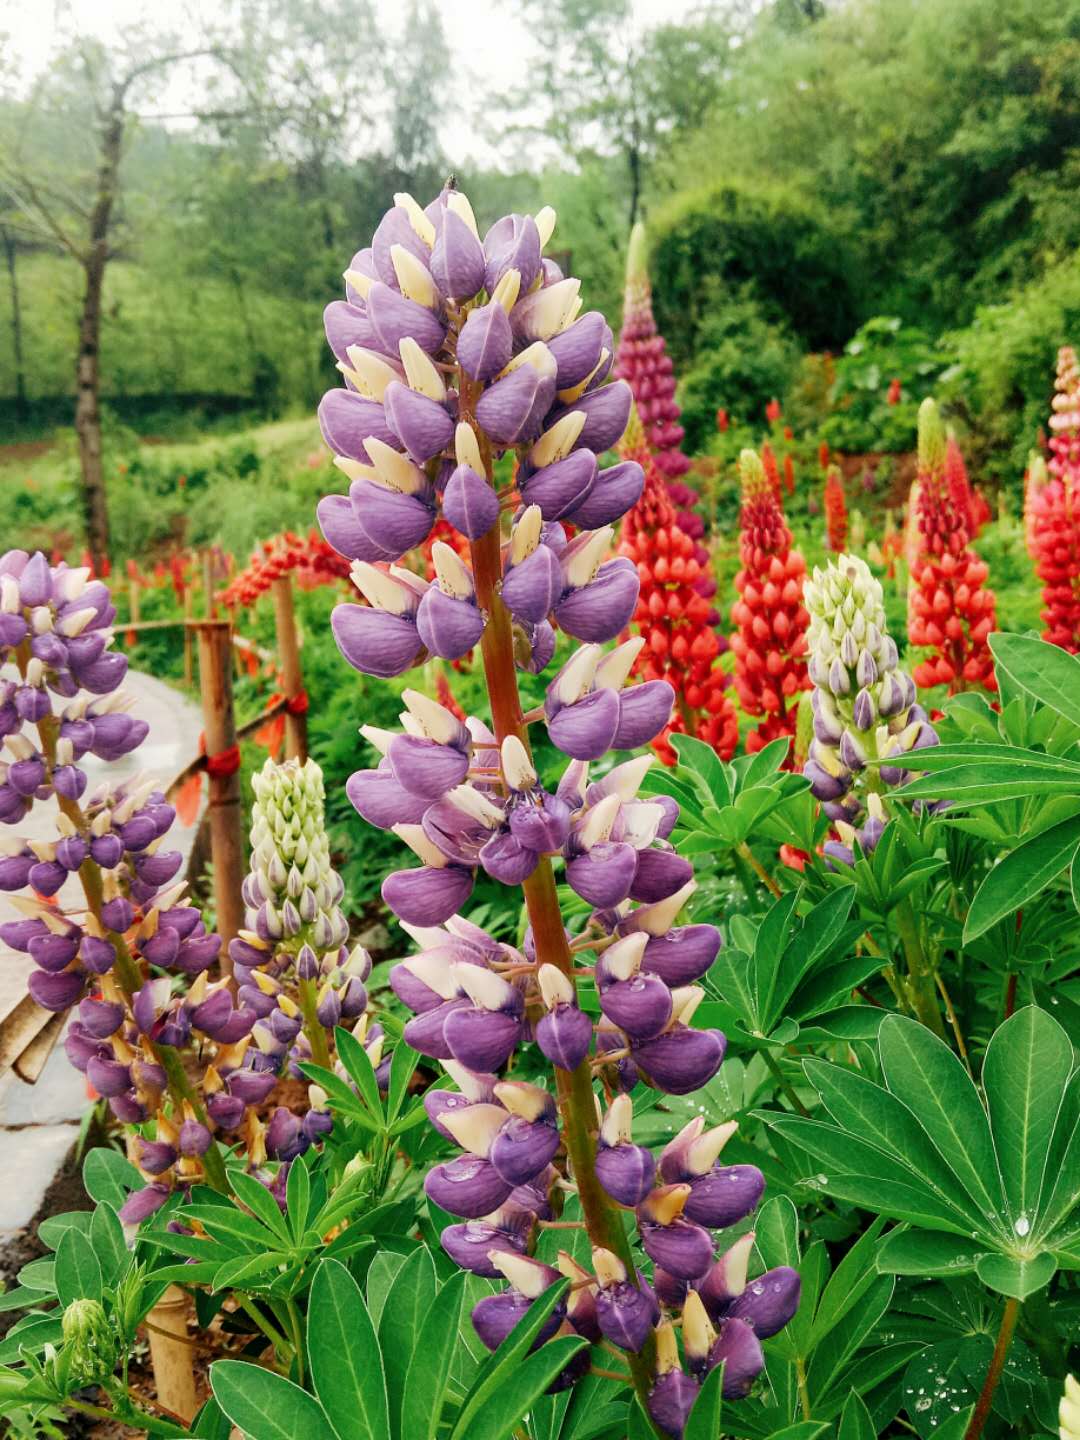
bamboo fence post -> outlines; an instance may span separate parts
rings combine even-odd
[[[187,1334],[188,1297],[177,1285],[170,1285],[147,1316],[147,1331],[157,1399],[163,1407],[189,1422],[198,1410],[193,1367],[194,1348]]]
[[[202,578],[203,582],[206,617],[212,619],[217,618],[217,608],[214,590],[213,563],[213,555],[211,549],[203,551],[202,562]]]
[[[137,626],[140,620],[140,584],[136,575],[129,575],[129,621],[131,626]],[[136,642],[136,632],[131,630],[130,648],[134,648]]]
[[[192,587],[190,583],[185,581],[183,585],[182,595],[184,626],[184,678],[185,684],[189,689],[193,684],[194,675],[193,662],[193,649],[191,623],[193,616],[193,604]]]
[[[223,973],[231,973],[227,952],[229,943],[243,925],[244,910],[241,891],[244,870],[239,765],[232,686],[231,625],[222,619],[190,622],[198,637],[200,685],[209,780],[209,816],[217,929],[223,940],[221,962]]]
[[[297,758],[302,764],[308,757],[307,734],[306,695],[304,690],[294,606],[291,573],[286,573],[273,581],[273,593],[277,650],[281,668],[284,694],[287,702],[285,717],[285,751],[287,759]]]

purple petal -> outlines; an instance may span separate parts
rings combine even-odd
[[[390,678],[401,674],[417,663],[423,649],[416,623],[409,617],[395,615],[356,604],[340,604],[331,613],[331,626],[340,651],[353,668],[380,678]]]

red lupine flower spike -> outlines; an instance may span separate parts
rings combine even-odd
[[[1052,457],[1045,465],[1037,455],[1029,466],[1025,495],[1025,518],[1028,544],[1043,584],[1044,638],[1074,653],[1080,652],[1080,376],[1075,353],[1070,346],[1059,350],[1049,449]]]
[[[826,540],[828,548],[833,554],[842,554],[847,547],[848,519],[845,493],[841,473],[838,466],[829,466],[824,487],[824,508],[826,524]]]
[[[972,519],[971,490],[958,450],[950,466],[944,430],[934,401],[927,398],[919,409],[919,474],[911,493],[910,512],[914,517],[908,608],[908,632],[911,645],[928,648],[932,653],[912,671],[917,685],[925,687],[946,684],[951,694],[975,686],[997,689],[988,637],[996,627],[995,593],[985,585],[989,569],[970,546]]]
[[[743,489],[741,555],[742,566],[734,581],[740,596],[730,612],[736,628],[730,643],[736,659],[735,687],[744,712],[765,718],[747,737],[746,748],[751,753],[778,736],[794,736],[798,693],[809,686],[806,663],[806,630],[809,618],[801,599],[806,566],[802,554],[792,546],[792,535],[784,520],[780,497],[759,456],[751,450],[743,450],[739,466]]]
[[[670,765],[676,758],[670,743],[671,733],[688,733],[707,742],[726,760],[733,754],[739,734],[735,710],[725,690],[729,677],[715,664],[724,642],[712,627],[712,612],[708,600],[696,589],[700,573],[694,542],[681,527],[663,477],[649,449],[637,409],[633,409],[620,449],[622,457],[640,462],[647,476],[641,498],[623,519],[620,552],[635,562],[641,586],[632,626],[646,640],[635,668],[643,680],[665,679],[675,690],[677,701],[671,723],[653,744],[660,758]]]

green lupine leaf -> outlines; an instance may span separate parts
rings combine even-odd
[[[1000,1293],[1022,1301],[1046,1286],[1056,1273],[1057,1263],[1052,1255],[1043,1253],[1029,1259],[1024,1259],[998,1253],[979,1256],[975,1268],[979,1279],[990,1288]]]
[[[1060,647],[1034,637],[998,631],[989,638],[997,669],[1005,673],[1016,687],[1051,709],[1071,724],[1075,724],[1080,712],[1080,662]]]
[[[101,1267],[102,1281],[107,1288],[114,1288],[127,1268],[130,1257],[125,1241],[123,1228],[115,1209],[106,1202],[101,1202],[95,1208],[89,1232],[89,1243]]]
[[[450,1440],[475,1440],[469,1426],[514,1371],[519,1368],[522,1357],[527,1354],[551,1312],[565,1296],[569,1286],[569,1280],[562,1280],[553,1285],[531,1304],[527,1312],[480,1370],[461,1408]]]
[[[577,1354],[589,1346],[583,1337],[566,1337],[552,1340],[514,1364],[484,1404],[471,1418],[467,1429],[463,1428],[463,1417],[459,1417],[450,1440],[505,1440],[553,1381]]]
[[[61,1237],[56,1253],[54,1274],[57,1295],[64,1308],[79,1299],[101,1300],[103,1291],[102,1272],[97,1256],[85,1239],[75,1229],[68,1229]]]
[[[358,1285],[345,1267],[335,1260],[326,1259],[319,1265],[312,1283],[308,1309],[307,1344],[314,1387],[338,1440],[389,1440],[388,1398],[383,1376],[383,1359],[372,1322]],[[304,1431],[296,1430],[295,1437],[306,1436]]]
[[[983,1215],[995,1217],[990,1223],[1003,1232],[1003,1197],[997,1159],[986,1113],[971,1079],[952,1050],[917,1021],[894,1015],[884,1020],[879,1033],[879,1049],[883,1074],[889,1090],[909,1108]]]
[[[123,1156],[117,1151],[103,1146],[96,1146],[88,1152],[83,1165],[83,1183],[88,1195],[97,1203],[109,1203],[119,1211],[131,1190],[141,1188],[144,1182],[138,1170]]]
[[[913,1276],[938,1276],[971,1273],[984,1249],[974,1240],[969,1241],[945,1233],[910,1229],[895,1229],[883,1239],[876,1252],[876,1262],[880,1272]]]
[[[1021,1238],[1035,1232],[1051,1141],[1073,1067],[1073,1047],[1063,1029],[1046,1012],[1032,1005],[1017,1011],[997,1029],[989,1043],[983,1065],[982,1080],[1014,1232]]]
[[[723,1364],[709,1372],[695,1400],[683,1433],[683,1440],[714,1440],[721,1434]]]
[[[267,1188],[252,1176],[237,1168],[229,1170],[229,1182],[234,1194],[244,1207],[269,1230],[274,1238],[288,1246],[291,1242],[288,1224],[276,1201]]]
[[[970,943],[1004,918],[1012,915],[1044,890],[1071,862],[1080,844],[1080,815],[1073,815],[1026,840],[991,869],[974,896],[964,927],[964,943]]]
[[[402,1399],[400,1434],[405,1437],[435,1434],[451,1373],[451,1365],[460,1330],[467,1321],[467,1298],[464,1272],[458,1272],[441,1288],[423,1321],[409,1366]]]
[[[858,1394],[852,1393],[845,1404],[841,1417],[837,1440],[877,1440],[877,1431],[866,1405]]]
[[[221,1360],[211,1365],[210,1376],[214,1397],[233,1423],[252,1440],[335,1440],[335,1433],[316,1399],[284,1377],[255,1365],[233,1360]]]
[[[436,1298],[436,1279],[433,1261],[427,1249],[421,1246],[412,1252],[396,1276],[380,1318],[378,1330],[380,1349],[382,1353],[388,1406],[392,1433],[408,1440],[407,1433],[399,1428],[406,1379],[420,1333]]]
[[[376,1123],[381,1127],[384,1121],[384,1112],[373,1065],[362,1044],[351,1032],[340,1026],[334,1031],[338,1057],[357,1086],[361,1096]]]

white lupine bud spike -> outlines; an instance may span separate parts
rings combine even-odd
[[[486,473],[475,431],[468,422],[459,421],[455,431],[455,454],[458,464],[468,465],[476,473],[486,478]]]
[[[558,699],[565,705],[573,704],[589,693],[593,688],[595,677],[603,655],[601,646],[589,643],[581,647],[564,667],[560,676],[555,683],[555,691]]]
[[[546,205],[535,215],[535,221],[540,237],[541,250],[547,245],[554,231],[557,220],[557,213],[551,206]]]
[[[501,1104],[512,1114],[533,1123],[551,1113],[553,1103],[551,1095],[540,1087],[524,1082],[499,1082],[494,1087],[494,1093]]]
[[[415,233],[429,248],[434,245],[436,238],[436,231],[433,223],[413,196],[407,192],[399,192],[394,195],[395,206],[404,210]]]
[[[689,1025],[693,1015],[704,998],[705,992],[701,986],[692,986],[678,987],[672,990],[673,1013],[672,1017],[673,1021],[685,1025]]]
[[[683,1341],[688,1357],[700,1358],[707,1355],[715,1342],[717,1337],[700,1296],[696,1290],[689,1289],[683,1304]]]
[[[510,544],[510,559],[513,565],[519,564],[536,550],[540,542],[543,524],[542,513],[538,505],[529,505],[522,513],[512,528]]]
[[[733,1298],[742,1293],[746,1288],[748,1266],[756,1237],[755,1232],[751,1231],[740,1237],[730,1246],[723,1256],[725,1288]]]
[[[510,1283],[515,1290],[531,1299],[537,1299],[550,1285],[549,1267],[542,1263],[516,1253],[499,1250],[489,1252],[490,1261]]]
[[[434,308],[440,297],[429,270],[413,253],[401,245],[393,244],[390,248],[390,258],[403,296],[427,308]]]
[[[609,547],[614,533],[612,526],[607,526],[579,537],[576,548],[570,557],[566,567],[567,582],[574,588],[580,588],[590,583],[595,576],[605,552]]]
[[[480,1103],[443,1112],[440,1121],[465,1151],[487,1158],[492,1143],[509,1118],[506,1110],[501,1105]]]
[[[459,963],[451,966],[451,973],[459,988],[466,993],[476,1007],[493,1011],[502,1010],[512,999],[513,987],[494,972],[470,963]]]
[[[576,995],[573,983],[565,974],[552,964],[546,963],[540,966],[537,977],[542,998],[548,1010],[553,1010],[559,1005],[574,1004]]]
[[[565,405],[572,405],[585,393],[594,377],[606,365],[612,353],[605,346],[600,353],[600,357],[593,369],[576,385],[557,392],[557,398]]]
[[[443,744],[452,743],[459,738],[461,730],[461,722],[445,707],[418,690],[407,688],[402,693],[402,698],[410,713],[420,721],[429,738]]]
[[[587,417],[585,411],[575,410],[561,417],[558,421],[542,434],[529,451],[528,460],[535,468],[539,469],[563,459],[571,453],[581,434]]]
[[[705,1132],[692,1142],[687,1153],[686,1166],[694,1175],[704,1175],[710,1171],[725,1146],[738,1129],[737,1121],[730,1121],[712,1128]]]
[[[379,483],[378,472],[371,466],[354,459],[347,457],[335,455],[332,460],[334,464],[351,482],[362,478]]]
[[[394,579],[371,563],[357,560],[352,563],[350,577],[353,583],[373,607],[388,613],[401,615],[412,611],[414,598]]]
[[[471,817],[491,829],[500,828],[505,819],[504,811],[480,792],[467,783],[449,790],[444,798]]]
[[[414,495],[422,491],[428,484],[426,474],[407,457],[376,437],[368,436],[364,443],[380,481],[387,488],[406,495]]]
[[[635,932],[617,941],[603,951],[603,966],[605,973],[616,980],[626,981],[639,972],[644,952],[650,937],[644,932]]]
[[[73,567],[59,572],[55,577],[54,586],[57,596],[61,601],[69,603],[79,598],[84,591],[89,579],[90,567]]]
[[[470,599],[476,592],[471,572],[454,549],[443,541],[436,541],[432,546],[432,562],[441,588],[446,594],[459,599]]]
[[[373,277],[350,267],[343,272],[343,277],[346,282],[361,298],[366,300],[371,286],[374,282]]]
[[[655,756],[650,754],[636,757],[615,767],[597,783],[605,794],[616,794],[625,803],[633,802],[645,777],[655,760]]]
[[[359,392],[369,398],[382,402],[387,384],[403,379],[401,370],[379,354],[364,347],[348,346],[346,351]]]
[[[626,1143],[632,1141],[633,1104],[628,1094],[620,1093],[613,1099],[600,1127],[600,1139],[608,1146],[614,1146],[621,1142]]]
[[[0,610],[6,613],[17,613],[20,608],[20,601],[19,588],[15,579],[9,574],[5,574],[0,577]]]
[[[605,797],[586,811],[584,818],[577,829],[576,836],[579,843],[587,850],[598,844],[606,842],[610,837],[612,829],[618,817],[622,803],[616,794]]]
[[[460,191],[451,191],[447,198],[447,208],[462,219],[476,237],[480,239],[476,219],[471,205],[465,194]]]
[[[499,378],[504,377],[524,365],[530,365],[541,378],[555,378],[558,367],[555,357],[546,344],[541,341],[536,341],[514,356],[510,360],[500,373]]]
[[[392,741],[396,738],[395,732],[371,725],[362,725],[359,729],[359,734],[381,755],[385,756]]]
[[[447,857],[429,840],[421,825],[400,823],[392,827],[394,833],[409,846],[425,866],[433,868],[444,868],[448,863]]]
[[[606,655],[598,668],[596,679],[596,689],[605,688],[617,691],[622,689],[645,643],[645,636],[637,636],[622,643]]]
[[[627,1271],[621,1260],[612,1252],[608,1249],[597,1247],[592,1250],[593,1267],[596,1278],[602,1288],[622,1283],[627,1279]]]
[[[666,934],[673,926],[679,914],[697,888],[696,881],[690,880],[672,895],[651,905],[640,907],[634,914],[634,918],[640,928],[648,934],[656,936]]]
[[[509,786],[516,791],[525,791],[534,787],[539,779],[523,741],[517,735],[509,735],[504,738],[500,752],[501,764],[504,778]]]
[[[439,371],[430,358],[412,337],[405,337],[399,343],[399,351],[407,380],[410,388],[440,403],[446,400],[446,386]]]
[[[496,285],[491,297],[492,301],[500,304],[508,314],[513,308],[517,301],[521,286],[521,276],[519,270],[511,269],[504,274]]]

